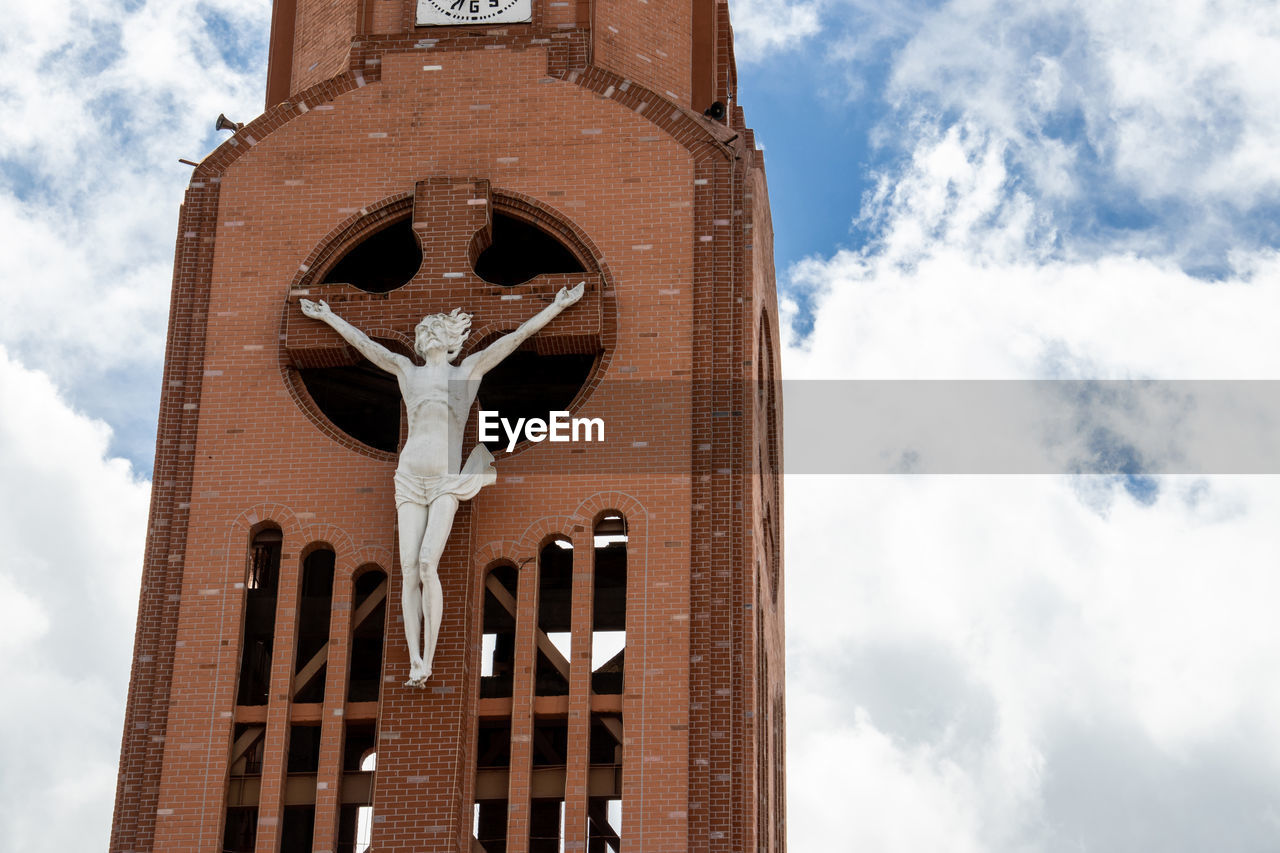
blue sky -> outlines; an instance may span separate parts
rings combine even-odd
[[[1274,317],[1280,316],[1280,8],[1254,2],[915,2],[734,0],[742,102],[766,152],[786,328],[784,374],[791,379],[1279,379]],[[786,485],[790,834],[793,850],[958,851],[1259,851],[1280,849],[1280,636],[1272,626],[1278,580],[1280,485],[1274,477],[789,477]],[[199,159],[218,143],[213,117],[251,118],[262,106],[267,0],[65,0],[36,4],[0,0],[7,26],[0,33],[0,238],[5,307],[0,320],[0,535],[12,548],[0,565],[0,753],[0,810],[15,850],[102,850],[109,821],[141,559],[177,209],[189,171],[176,158]]]

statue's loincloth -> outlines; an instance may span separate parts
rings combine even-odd
[[[496,482],[496,470],[492,467],[493,457],[484,444],[474,446],[459,474],[419,475],[397,470],[394,477],[396,508],[406,503],[428,506],[439,497],[450,494],[460,501],[470,500],[484,487]]]

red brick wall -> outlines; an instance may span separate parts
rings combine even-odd
[[[596,0],[592,33],[593,57],[595,63],[656,91],[680,107],[691,107],[692,42],[693,34],[692,4],[686,0]]]
[[[357,0],[296,0],[295,33],[290,92],[298,92],[340,73],[346,69],[350,45],[361,24],[361,3]]]

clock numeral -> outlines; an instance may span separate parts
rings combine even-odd
[[[466,0],[455,0],[450,6],[450,10],[460,10],[463,6]]]
[[[480,12],[479,5],[479,0],[469,0],[468,6],[470,14],[476,14]]]
[[[494,8],[498,8],[500,4],[500,0],[489,0],[488,4],[489,8],[493,9]]]

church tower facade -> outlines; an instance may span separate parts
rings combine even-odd
[[[265,110],[196,166],[180,215],[151,510],[111,851],[457,851],[461,853],[776,851],[785,850],[781,454],[777,311],[769,208],[762,159],[739,106],[727,4],[721,0],[275,0]],[[444,611],[429,680],[411,687],[394,479],[411,422],[395,379],[302,307],[322,301],[396,358],[415,359],[415,327],[424,316],[461,308],[473,318],[459,361],[493,344],[582,281],[584,294],[484,377],[476,407],[515,421],[563,419],[566,442],[536,431],[482,435],[472,410],[461,445],[487,444],[495,457],[496,481],[459,506],[438,564]]]

